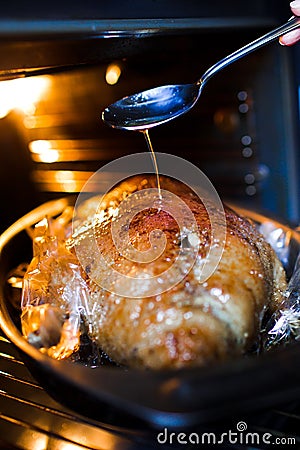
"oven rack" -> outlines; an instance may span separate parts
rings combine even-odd
[[[120,427],[97,422],[76,413],[64,407],[51,398],[32,376],[22,361],[16,349],[10,341],[0,334],[0,449],[7,450],[13,449],[36,450],[48,449],[53,450],[100,450],[104,449],[117,450],[150,450],[156,448],[176,448],[176,446],[158,445],[156,438],[158,431],[134,429],[120,429]],[[248,429],[261,434],[270,433],[273,438],[295,438],[295,445],[290,448],[300,447],[300,405],[299,400],[286,405],[243,418],[248,425]],[[249,448],[242,445],[228,445],[224,448],[240,449]],[[193,446],[185,446],[185,448],[196,448]],[[231,426],[223,425],[227,429]]]
[[[95,450],[110,449],[139,450],[141,446],[147,450],[147,444],[138,431],[121,430],[116,427],[99,423],[70,411],[51,398],[32,376],[22,361],[16,349],[10,341],[0,334],[0,449],[6,450],[10,449],[41,450],[47,449],[56,450],[75,450],[84,449]]]

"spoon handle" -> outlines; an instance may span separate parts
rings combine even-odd
[[[200,79],[197,83],[202,85],[208,81],[212,76],[220,70],[224,68],[228,65],[255,50],[269,43],[278,38],[284,34],[297,28],[300,26],[300,17],[292,16],[286,23],[273,30],[268,33],[237,50],[227,56],[208,69]]]

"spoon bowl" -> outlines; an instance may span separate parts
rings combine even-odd
[[[190,110],[198,100],[201,89],[201,83],[194,84],[172,85],[161,86],[123,98],[110,106],[103,112],[103,120],[111,126],[118,129],[135,130],[145,130],[166,122],[175,118]]]
[[[278,38],[288,32],[299,27],[300,23],[300,18],[293,16],[289,21],[284,24],[227,56],[208,69],[200,79],[194,83],[190,84],[170,85],[161,86],[128,96],[107,107],[102,114],[103,121],[113,128],[129,130],[146,130],[174,119],[189,111],[195,105],[199,98],[202,90],[207,81],[215,74],[233,62],[255,50]]]

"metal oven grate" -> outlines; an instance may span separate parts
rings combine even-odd
[[[55,450],[98,449],[108,449],[112,450],[119,449],[129,450],[147,449],[148,445],[139,433],[128,430],[122,430],[103,424],[96,423],[65,408],[53,400],[33,378],[20,358],[14,346],[4,337],[0,335],[0,448],[5,450],[12,449],[40,450],[49,449]]]
[[[94,421],[70,411],[53,400],[33,378],[20,358],[16,349],[6,338],[0,335],[0,448],[7,450],[11,449],[42,450],[46,449],[59,450],[87,449],[134,450],[160,448],[178,448],[177,445],[167,446],[157,444],[156,436],[158,432],[123,429]],[[277,409],[272,409],[256,415],[244,418],[249,430],[254,431],[260,434],[268,433],[272,434],[272,440],[293,437],[294,441],[289,448],[300,448],[300,403],[298,401]],[[221,446],[221,448],[250,448],[242,445],[228,444],[227,447]],[[222,425],[227,429],[233,429],[233,426]],[[190,447],[185,445],[185,448],[195,448],[194,444]]]

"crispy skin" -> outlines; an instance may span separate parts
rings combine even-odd
[[[162,188],[179,195],[193,212],[197,222],[201,238],[198,258],[192,269],[178,285],[160,295],[144,298],[133,278],[124,288],[142,297],[137,299],[116,296],[101,288],[92,280],[96,277],[99,282],[107,275],[91,245],[91,230],[87,227],[68,243],[70,250],[75,253],[75,245],[79,247],[89,262],[86,268],[86,275],[91,293],[89,306],[93,316],[94,336],[103,350],[115,361],[133,367],[158,369],[200,366],[224,360],[245,353],[257,343],[262,317],[267,309],[273,310],[277,308],[283,291],[286,287],[285,275],[282,267],[274,252],[249,221],[239,216],[229,208],[225,208],[227,225],[226,240],[223,256],[214,274],[204,283],[199,283],[199,264],[207,252],[207,248],[210,243],[210,223],[205,207],[193,191],[176,181],[161,176]],[[143,265],[127,260],[118,253],[111,238],[110,226],[119,203],[129,194],[142,189],[157,186],[154,176],[137,176],[122,183],[105,197],[101,204],[105,212],[100,223],[93,224],[99,250],[112,259],[112,265],[122,272],[133,276],[141,272]],[[130,237],[138,249],[146,250],[149,245],[148,237],[151,230],[158,228],[164,231],[168,239],[166,250],[162,256],[149,264],[148,269],[153,274],[161,273],[173,263],[179,248],[178,225],[167,212],[147,210],[136,215],[130,227]],[[88,208],[81,211],[83,221]]]

